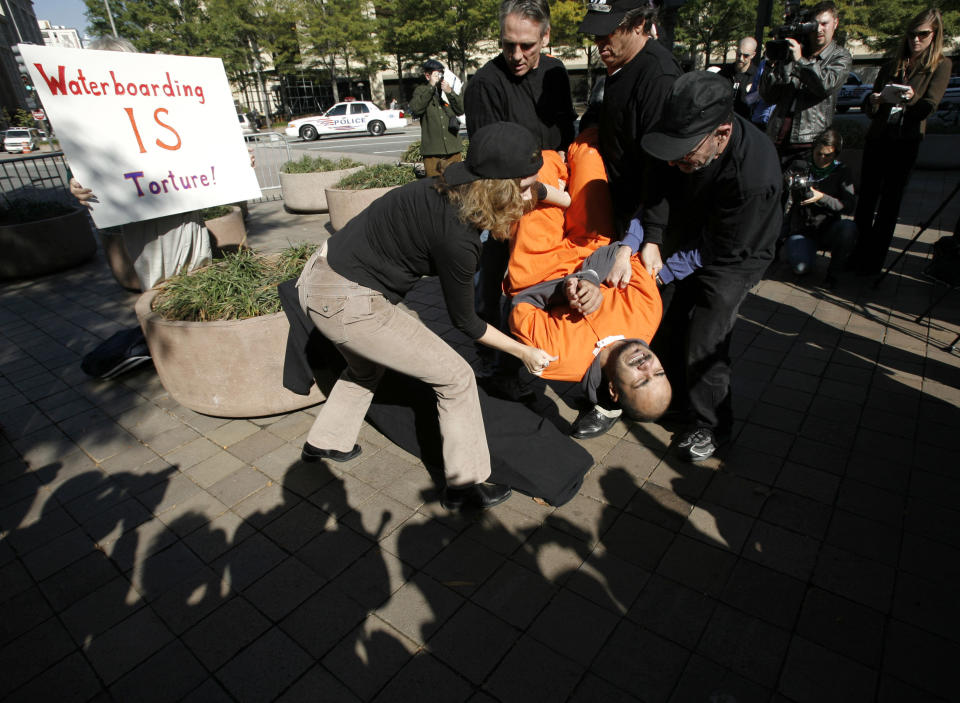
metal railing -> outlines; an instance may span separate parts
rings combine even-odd
[[[254,203],[282,200],[279,174],[283,164],[291,159],[291,153],[289,145],[284,136],[271,132],[247,135],[245,138],[254,151],[256,175],[262,192],[262,197],[248,202]]]
[[[49,196],[57,197],[69,191],[66,159],[61,151],[51,153],[41,153],[0,160],[0,192],[11,195],[30,191],[56,191]]]

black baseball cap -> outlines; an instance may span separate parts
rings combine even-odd
[[[482,179],[503,179],[522,178],[536,174],[544,164],[539,145],[532,132],[517,123],[497,122],[481,127],[471,136],[466,161],[452,163],[443,171],[443,179],[448,185],[455,186]]]
[[[611,34],[620,24],[628,11],[647,7],[651,4],[646,0],[593,0],[587,4],[587,13],[579,27],[579,32],[587,35],[604,36]]]
[[[642,148],[652,156],[663,161],[677,161],[692,151],[704,137],[730,117],[733,109],[733,87],[729,79],[708,71],[694,71],[682,75],[675,81],[665,102],[661,118],[642,139]]]
[[[444,71],[445,69],[444,65],[440,62],[434,59],[427,59],[422,65],[421,69],[423,73],[431,73],[435,71]]]

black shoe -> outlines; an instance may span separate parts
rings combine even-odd
[[[495,484],[481,483],[459,488],[446,487],[441,502],[445,508],[452,511],[467,507],[486,509],[502,503],[511,497],[512,491],[510,487]]]
[[[697,427],[683,434],[677,446],[684,458],[692,462],[704,461],[713,455],[721,444],[725,442],[725,438],[719,438],[711,428]]]
[[[571,434],[572,438],[582,439],[586,439],[598,436],[607,432],[616,422],[620,416],[610,417],[600,412],[598,408],[595,406],[585,410],[582,410],[573,424]]]
[[[362,450],[358,443],[351,450],[346,452],[328,449],[321,449],[305,442],[302,449],[301,460],[305,462],[313,462],[322,459],[328,459],[339,462],[345,462],[354,458],[360,454]]]

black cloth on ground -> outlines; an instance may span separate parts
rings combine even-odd
[[[523,493],[540,498],[555,506],[563,505],[574,497],[593,461],[589,453],[545,418],[524,405],[491,397],[482,388],[478,389],[491,459],[491,482],[509,486]],[[441,441],[434,392],[425,384],[388,369],[380,382],[367,416],[369,423],[398,446],[420,458],[427,467],[442,467]],[[284,368],[284,386],[294,392],[306,395],[315,380],[328,391],[346,364],[332,343],[321,336],[300,306],[295,280],[278,285],[281,302],[290,324]]]

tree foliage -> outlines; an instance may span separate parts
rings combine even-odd
[[[131,41],[139,51],[147,53],[161,53],[185,55],[204,55],[208,47],[202,39],[205,17],[199,0],[111,0],[110,7],[118,35]],[[95,35],[104,36],[113,34],[103,0],[85,0],[87,18]]]
[[[956,47],[952,39],[960,32],[960,0],[951,0],[940,2],[927,2],[912,0],[848,0],[840,6],[840,23],[839,32],[846,38],[860,40],[874,50],[889,52],[894,50],[903,34],[910,19],[922,11],[932,6],[939,7],[943,13],[945,33],[945,51]]]
[[[741,38],[754,35],[757,9],[754,0],[689,0],[679,9],[675,31],[675,39],[678,49],[682,47],[692,56],[702,55],[704,67],[710,65],[717,53],[724,54],[729,47],[736,45]]]

